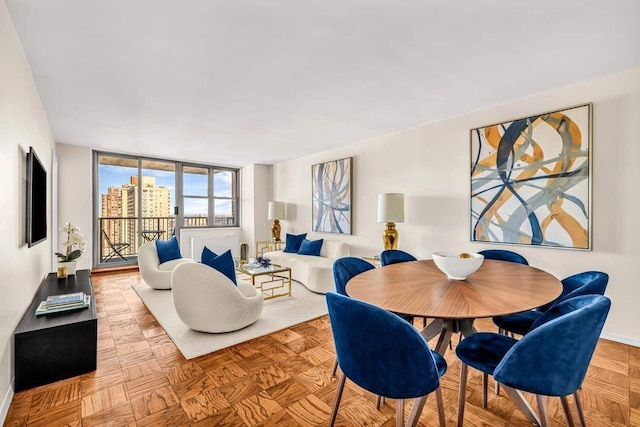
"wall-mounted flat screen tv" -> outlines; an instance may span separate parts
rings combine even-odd
[[[27,157],[27,178],[26,201],[26,241],[29,247],[46,240],[47,236],[47,173],[43,165],[31,146]]]

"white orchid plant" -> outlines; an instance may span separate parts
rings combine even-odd
[[[69,262],[78,259],[86,249],[86,241],[83,234],[81,232],[79,227],[69,222],[60,230],[63,231],[67,234],[67,240],[62,243],[62,244],[66,249],[65,253],[58,252],[54,254],[58,257],[60,262]]]

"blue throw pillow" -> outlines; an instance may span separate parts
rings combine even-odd
[[[306,255],[320,256],[320,254],[323,242],[323,239],[320,239],[312,241],[307,239],[304,239],[297,254]]]
[[[298,235],[294,235],[287,233],[286,236],[286,243],[283,252],[290,253],[298,253],[298,252],[303,241],[306,237],[306,233]]]
[[[175,236],[169,240],[155,240],[156,247],[160,264],[169,261],[177,259],[182,258],[180,250],[177,239]]]
[[[215,269],[227,277],[237,286],[234,261],[230,250],[228,250],[222,254],[218,256],[209,258],[205,261],[203,258],[203,263]]]
[[[202,251],[201,256],[201,262],[206,264],[207,263],[206,260],[208,260],[211,258],[217,257],[219,255],[217,254],[209,249],[209,248],[205,246]]]

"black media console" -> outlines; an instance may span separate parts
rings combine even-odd
[[[93,371],[96,369],[97,357],[97,318],[94,294],[89,270],[79,270],[76,274],[64,279],[57,279],[56,274],[52,273],[43,281],[32,302],[15,330],[14,339],[15,392]],[[76,292],[83,292],[91,297],[91,303],[88,308],[36,317],[35,311],[39,304],[49,296]]]

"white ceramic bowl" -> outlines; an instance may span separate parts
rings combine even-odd
[[[470,257],[468,258],[459,258],[462,252],[444,251],[432,253],[432,258],[437,267],[448,276],[449,279],[462,280],[479,269],[483,262],[484,256],[480,254],[469,253]]]

